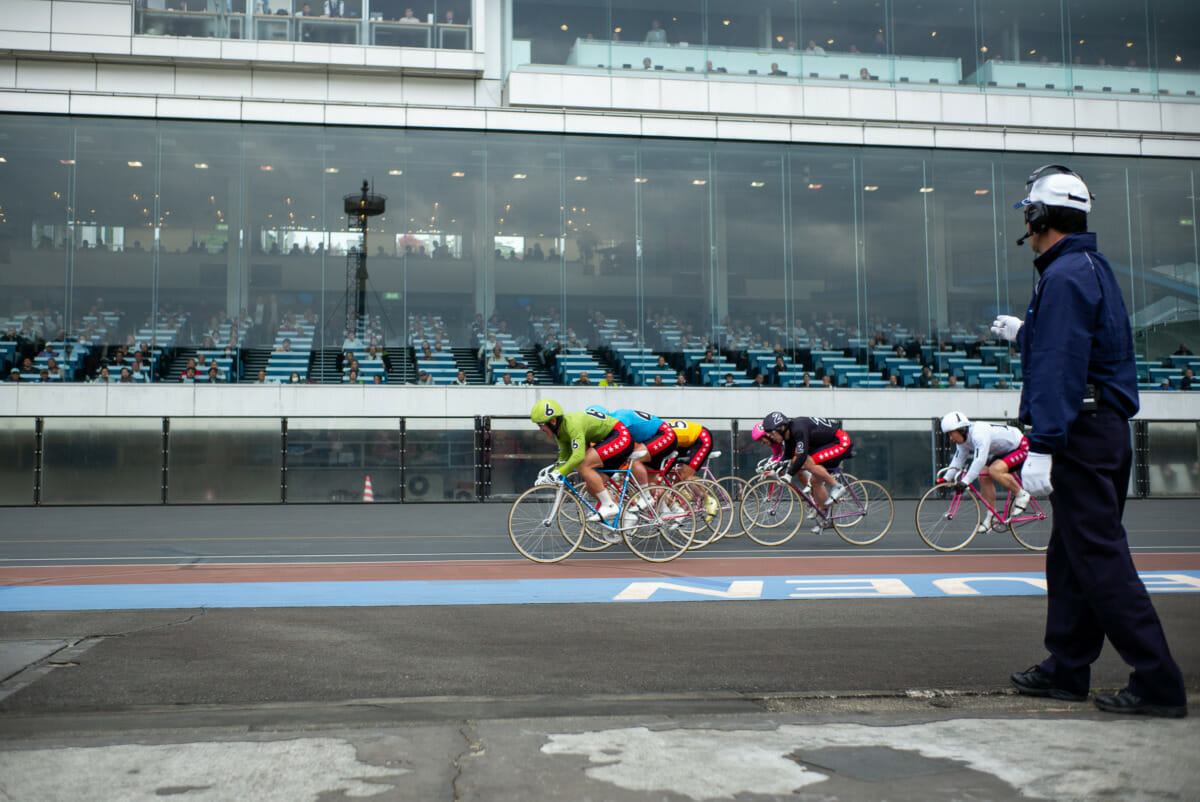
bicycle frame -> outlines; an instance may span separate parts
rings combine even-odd
[[[854,501],[856,509],[843,512],[832,515],[825,509],[816,504],[810,493],[807,489],[802,489],[793,483],[788,483],[793,492],[797,493],[800,497],[816,515],[822,521],[829,521],[841,517],[852,517],[859,514],[864,502],[854,494],[852,484],[840,465],[828,472],[847,490],[846,499]],[[774,472],[763,470],[762,475],[768,475]],[[772,489],[771,494],[777,492]]]
[[[623,506],[632,481],[632,472],[627,468],[609,470],[601,469],[597,471],[603,478],[605,486],[616,491],[618,496],[615,502],[619,508]],[[599,515],[599,508],[591,502],[569,482],[563,481],[560,486],[573,495],[584,506],[585,513]],[[611,524],[602,517],[594,523],[599,523],[613,530],[620,530],[619,520]],[[623,474],[623,481],[618,484],[617,474]],[[560,504],[555,504],[555,515]]]
[[[989,503],[972,483],[966,487],[972,494],[992,515],[996,523],[1004,526],[1042,519],[1046,517],[1040,505],[1034,497],[1030,495],[1030,506],[1022,513],[1014,517],[1009,517],[1012,501],[1015,494],[1009,493],[1004,505],[1004,513],[997,511],[994,506]],[[948,514],[951,519],[956,515],[963,493],[955,491]],[[1019,487],[1021,482],[1017,477]]]

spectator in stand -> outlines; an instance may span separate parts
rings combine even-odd
[[[653,378],[652,386],[660,387],[665,386],[662,380],[661,374],[656,374]]]
[[[1178,348],[1174,353],[1174,355],[1193,355],[1193,353],[1185,344],[1181,343]]]
[[[537,381],[533,370],[526,370],[522,386],[537,386]]]
[[[957,389],[959,385],[958,384],[957,377],[953,374],[949,374],[947,382],[947,387],[951,389]]]
[[[801,380],[798,386],[804,388],[809,388],[813,387],[810,373],[806,371],[802,375]]]
[[[418,375],[417,384],[420,385],[433,385],[434,383],[432,376],[427,370],[420,370]]]
[[[687,386],[688,382],[685,373],[682,371],[678,371],[676,375],[675,385],[680,387]]]
[[[577,379],[574,383],[574,385],[581,386],[591,386],[592,384],[588,375],[587,371],[582,371]]]
[[[107,383],[111,381],[110,372],[108,366],[102,366],[97,375],[92,380],[93,383]],[[17,371],[15,367],[13,371]]]
[[[11,369],[7,378],[7,381],[12,382],[21,382],[21,374],[19,368],[15,367]]]
[[[934,377],[930,365],[924,365],[919,378],[919,387],[927,389],[933,386]]]
[[[268,382],[266,371],[262,369],[260,369],[257,374],[254,384],[267,384]]]
[[[1194,373],[1192,367],[1186,367],[1183,371],[1183,375],[1181,381],[1181,389],[1186,390],[1192,389],[1194,380]]]
[[[127,383],[132,384],[134,381],[133,373],[129,367],[121,367],[119,383]]]
[[[737,385],[734,379],[733,374],[727,372],[724,376],[723,385],[721,386],[728,387],[736,387]]]
[[[651,22],[651,27],[647,33],[645,38],[645,42],[653,44],[665,44],[667,41],[667,35],[665,30],[661,28],[659,20],[655,19]]]
[[[51,381],[51,379],[48,370],[45,368],[41,368],[39,374],[39,381],[43,383],[47,383]]]
[[[352,384],[362,384],[359,372],[356,368],[352,367],[344,378],[342,382]]]
[[[208,381],[210,384],[223,383],[223,380],[219,366],[214,363],[209,368],[207,372]]]
[[[372,381],[372,385],[381,385],[385,384],[384,377],[382,374],[374,374]]]
[[[754,386],[759,388],[770,387],[771,385],[767,382],[765,374],[760,372],[754,378]]]
[[[290,338],[285,337],[280,344],[278,348],[275,348],[276,352],[291,352],[292,348],[292,342]]]
[[[195,382],[198,377],[197,369],[194,364],[190,364],[180,376],[180,382]]]
[[[292,372],[289,377],[288,383],[293,384],[302,384],[303,380],[298,372]]]
[[[464,370],[460,369],[457,372],[456,378],[454,382],[455,386],[464,386],[469,384],[468,380]]]
[[[51,381],[63,381],[65,377],[62,369],[57,363],[55,357],[51,356],[47,362],[46,370]]]
[[[1164,377],[1162,380],[1158,389],[1162,391],[1170,391],[1174,390],[1169,378]]]
[[[822,387],[833,387],[831,376],[827,374],[822,377],[821,381],[822,383]]]
[[[600,381],[599,386],[604,387],[609,387],[618,386],[618,383],[612,370],[605,371],[604,378]]]
[[[502,386],[509,387],[516,386],[512,380],[512,374],[505,372],[507,373],[502,374],[500,384]]]

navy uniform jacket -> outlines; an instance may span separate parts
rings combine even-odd
[[[1111,267],[1097,249],[1095,233],[1069,234],[1033,261],[1041,275],[1019,334],[1023,385],[1020,406],[1020,420],[1033,426],[1028,438],[1032,452],[1053,453],[1067,445],[1068,431],[1078,413],[1087,383],[1097,387],[1098,400],[1130,418],[1139,410],[1136,369],[1131,330],[1125,304]]]

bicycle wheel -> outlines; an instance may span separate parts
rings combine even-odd
[[[580,551],[591,552],[598,552],[615,545],[619,540],[611,542],[604,540],[605,531],[611,531],[605,525],[598,522],[590,522],[585,519],[589,511],[576,499],[576,506],[563,505],[559,513],[560,517],[566,516],[570,526],[579,526],[584,530],[578,547]],[[579,494],[583,495],[587,491],[581,479],[571,483]],[[581,515],[579,519],[572,518],[576,514]]]
[[[916,508],[916,524],[919,535],[925,543],[935,550],[946,552],[959,550],[971,542],[981,521],[980,505],[972,492],[956,494],[951,484],[940,484],[930,488],[923,496]]]
[[[723,521],[723,513],[717,493],[718,489],[715,484],[701,479],[694,479],[675,483],[672,488],[681,494],[687,500],[696,520],[696,533],[689,548],[694,550],[704,547],[720,537]]]
[[[1044,553],[1048,548],[1052,530],[1053,518],[1053,511],[1052,506],[1048,499],[1041,501],[1031,498],[1029,507],[1019,515],[1014,516],[1016,520],[1010,522],[1009,528],[1017,542],[1027,549]]]
[[[770,546],[781,545],[793,537],[802,524],[805,514],[804,505],[798,494],[787,482],[772,476],[750,484],[741,505],[741,520],[745,533],[758,544]]]
[[[626,544],[634,554],[647,561],[659,563],[672,560],[687,551],[696,534],[696,519],[687,499],[677,491],[663,486],[640,488],[627,501],[622,513],[622,534]]]
[[[746,480],[739,477],[730,476],[720,478],[714,481],[721,487],[728,499],[729,507],[727,514],[729,523],[721,536],[732,538],[741,536],[745,531],[742,525],[740,511],[742,501],[746,494],[746,490],[750,483]]]
[[[563,560],[576,550],[585,531],[580,524],[583,520],[583,512],[575,498],[564,491],[560,502],[558,498],[559,488],[551,486],[538,486],[527,490],[513,502],[509,515],[508,526],[510,538],[519,552],[532,561],[540,563],[553,563]],[[571,505],[578,509],[560,516],[560,509]]]
[[[868,480],[856,480],[847,486],[845,495],[828,509],[835,531],[846,542],[855,545],[866,545],[874,543],[884,536],[889,530],[894,518],[894,505],[889,493],[878,483]]]

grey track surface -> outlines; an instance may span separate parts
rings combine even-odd
[[[1040,660],[1044,602],[1040,597],[962,598],[430,607],[117,611],[0,614],[0,644],[9,674],[0,685],[0,798],[153,799],[168,795],[214,799],[332,799],[351,794],[383,799],[825,799],[1197,799],[1198,721],[1131,720],[1100,714],[1090,705],[1021,698],[1008,692],[1007,675]],[[251,561],[276,561],[299,549],[285,537],[342,522],[341,532],[325,534],[310,556],[374,533],[415,560],[455,544],[477,544],[471,554],[510,557],[491,531],[504,506],[376,507],[8,510],[8,522],[41,530],[40,548],[6,528],[4,557],[68,563],[135,555],[158,561],[208,560],[232,551]],[[1152,550],[1195,551],[1196,502],[1131,503],[1133,542]],[[1154,599],[1192,694],[1200,687],[1200,595],[1160,594]],[[1094,688],[1121,687],[1128,671],[1109,647],[1094,668]],[[76,752],[91,759],[88,782],[62,785]],[[905,537],[888,535],[877,554],[898,553]],[[368,539],[355,551],[366,560],[379,543]],[[322,762],[345,747],[349,764]],[[208,767],[207,780],[187,774],[192,765]],[[260,539],[247,545],[233,536],[245,530]],[[271,556],[249,557],[274,543]]]

